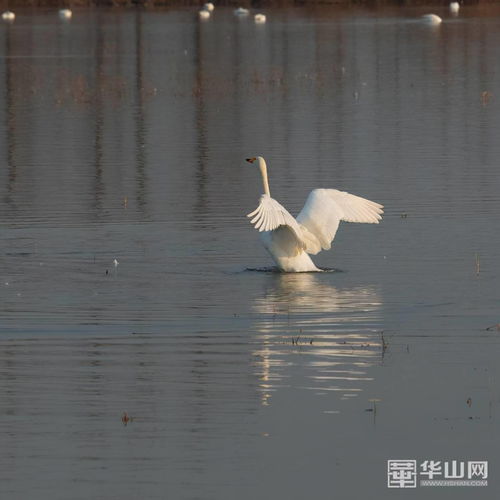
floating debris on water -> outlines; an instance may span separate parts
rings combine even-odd
[[[500,323],[498,323],[496,324],[486,328],[486,331],[491,331],[493,330],[500,331]]]
[[[122,422],[124,426],[127,426],[129,422],[133,422],[134,419],[133,418],[129,416],[127,412],[123,412],[121,419]]]
[[[483,91],[481,94],[481,102],[483,106],[486,106],[489,102],[490,98],[492,97],[492,93],[488,91]]]

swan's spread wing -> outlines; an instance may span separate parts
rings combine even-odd
[[[378,223],[381,218],[383,206],[369,200],[344,192],[332,189],[315,189],[310,193],[302,210],[297,218],[297,222],[304,227],[317,238],[319,245],[307,246],[306,251],[314,254],[319,252],[321,248],[327,250],[331,248],[331,243],[335,236],[340,221],[367,223]]]
[[[266,231],[272,231],[282,226],[288,226],[295,236],[297,240],[297,244],[301,249],[305,248],[306,244],[303,240],[302,229],[293,216],[279,203],[268,195],[266,194],[261,196],[259,204],[256,210],[246,216],[251,218],[251,222],[259,232]]]

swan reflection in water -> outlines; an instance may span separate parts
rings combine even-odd
[[[280,388],[291,387],[313,391],[318,395],[326,395],[334,392],[340,395],[340,399],[349,399],[357,396],[372,378],[369,374],[370,367],[381,362],[383,352],[379,316],[382,302],[375,287],[365,286],[342,288],[331,285],[334,273],[324,274],[301,273],[287,274],[269,274],[270,284],[264,296],[255,300],[254,309],[259,315],[256,325],[258,347],[254,350],[262,405],[270,404],[272,393]]]

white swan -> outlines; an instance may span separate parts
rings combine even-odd
[[[459,12],[460,7],[459,2],[455,1],[452,1],[449,5],[449,9],[451,13],[456,14]]]
[[[442,18],[435,14],[426,14],[422,16],[421,16],[423,21],[430,24],[436,25],[441,23],[442,22]]]
[[[254,18],[255,23],[260,24],[262,24],[266,22],[266,16],[263,14],[259,13],[255,15]]]
[[[210,18],[210,12],[207,10],[203,9],[198,12],[198,14],[200,19],[205,20]]]
[[[209,2],[204,4],[203,9],[208,11],[210,12],[214,11],[215,6],[214,5],[212,2]]]
[[[59,10],[59,17],[62,19],[68,20],[72,18],[72,12],[70,9],[66,8]]]
[[[266,162],[261,156],[246,159],[249,163],[257,163],[262,176],[264,191],[256,210],[246,216],[252,218],[251,222],[260,233],[262,242],[276,263],[280,270],[287,272],[297,272],[320,271],[314,264],[308,254],[318,254],[322,249],[326,250],[330,249],[340,221],[366,223],[377,223],[382,219],[383,206],[379,204],[351,194],[333,189],[315,189],[310,193],[302,210],[296,219],[281,205],[270,196]]]
[[[239,7],[233,11],[235,15],[240,16],[246,16],[249,14],[249,10],[245,8],[241,7]]]
[[[2,13],[2,19],[5,21],[11,22],[15,20],[15,15],[12,11],[8,10]]]

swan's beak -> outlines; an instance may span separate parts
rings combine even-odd
[[[252,163],[256,161],[256,158],[254,157],[250,158],[247,158],[246,161]]]

